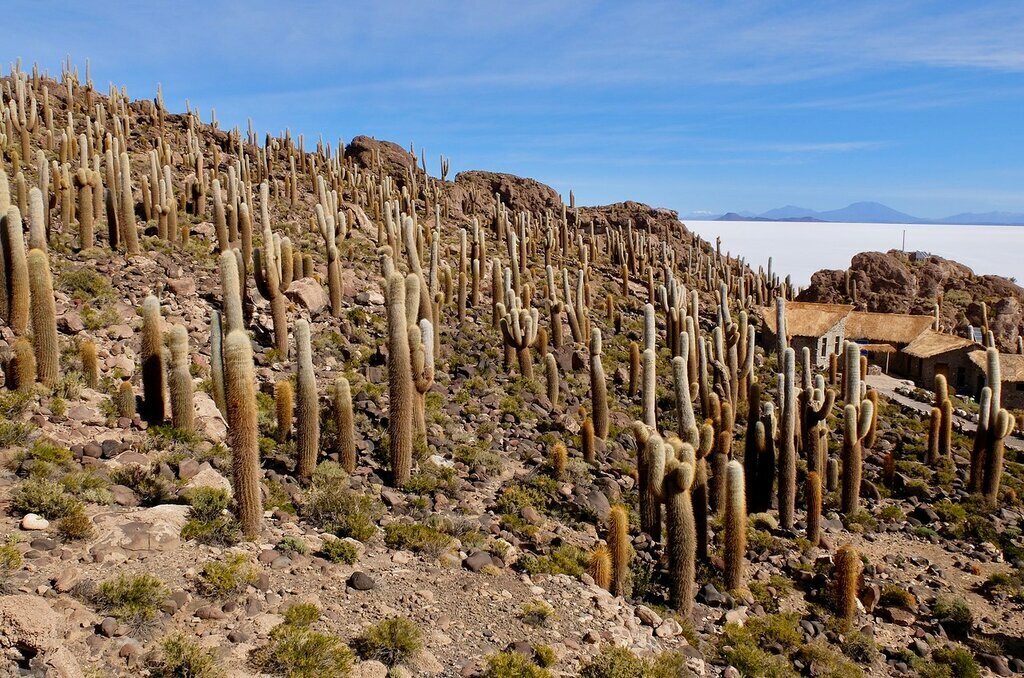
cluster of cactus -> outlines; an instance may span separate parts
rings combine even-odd
[[[989,505],[994,507],[997,503],[1003,470],[1005,439],[1013,431],[1016,422],[1012,414],[1001,407],[1002,397],[1002,384],[1000,355],[997,349],[991,347],[986,350],[986,384],[983,388],[979,402],[979,419],[971,455],[968,487],[971,492],[982,494]]]
[[[934,405],[930,412],[928,443],[928,461],[931,465],[935,465],[942,459],[950,458],[952,442],[952,429],[953,409],[945,376],[941,374],[936,374],[934,382]]]

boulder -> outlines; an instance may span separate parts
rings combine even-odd
[[[84,676],[81,667],[68,649],[63,646],[65,619],[41,597],[29,595],[0,596],[0,647],[7,656],[20,655],[29,660],[34,674],[62,678],[78,678]]]
[[[329,297],[321,284],[311,278],[302,278],[292,282],[285,293],[288,299],[307,310],[314,316],[330,304]]]
[[[165,504],[137,511],[125,513],[101,514],[95,518],[98,536],[93,549],[105,546],[131,551],[168,551],[177,549],[180,544],[180,532],[186,521],[190,509],[187,505]]]

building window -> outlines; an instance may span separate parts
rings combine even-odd
[[[1024,391],[1024,382],[1019,382],[1015,384],[1015,390],[1019,392],[1020,392]]]

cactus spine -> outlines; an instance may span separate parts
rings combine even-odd
[[[725,583],[728,590],[742,589],[745,584],[746,518],[747,517],[743,468],[738,460],[731,460],[726,471],[727,476],[725,506],[725,547],[724,551],[725,569]]]
[[[387,321],[389,346],[388,361],[389,383],[389,418],[388,425],[392,481],[394,485],[401,486],[408,482],[411,474],[413,434],[413,383],[406,308],[406,280],[400,273],[393,271],[387,281]]]
[[[56,323],[56,308],[48,257],[45,251],[32,248],[27,257],[28,278],[31,298],[31,322],[37,375],[38,381],[47,386],[55,385],[59,376],[59,350]]]
[[[245,536],[250,539],[258,537],[261,527],[262,511],[259,483],[259,460],[255,373],[251,348],[248,336],[243,330],[234,330],[228,334],[224,345],[225,381],[228,410],[229,438],[232,451],[232,472],[237,515]]]
[[[170,371],[168,379],[171,406],[172,424],[176,429],[184,431],[195,431],[194,387],[190,371],[191,363],[189,354],[188,333],[184,326],[175,324],[170,331],[168,341],[170,352]]]
[[[337,439],[337,450],[340,462],[344,469],[350,474],[355,471],[356,458],[353,405],[349,381],[344,377],[338,377],[334,383],[332,403],[332,409]]]
[[[319,447],[319,413],[317,389],[313,367],[310,340],[310,329],[307,320],[301,319],[295,323],[295,338],[297,355],[296,430],[297,471],[299,478],[309,479],[316,464]]]

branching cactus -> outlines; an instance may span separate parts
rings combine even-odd
[[[280,273],[274,253],[274,246],[272,238],[268,238],[269,230],[264,234],[264,247],[253,249],[253,271],[257,289],[262,297],[270,302],[274,336],[274,347],[282,360],[286,360],[288,356],[288,336],[285,298],[281,286]]]
[[[243,330],[234,330],[228,334],[224,344],[225,382],[228,407],[229,440],[232,451],[232,475],[237,515],[243,531],[248,539],[258,538],[261,529],[262,507],[260,495],[260,480],[256,391],[256,380],[252,352],[248,336]]]
[[[311,351],[309,323],[301,318],[295,325],[295,338],[297,359],[296,430],[297,474],[302,479],[309,479],[316,465],[320,442],[319,427],[319,404]]]
[[[354,473],[356,464],[356,454],[353,405],[349,381],[344,377],[338,377],[334,383],[332,398],[332,414],[334,422],[336,435],[336,449],[342,466],[349,474]]]
[[[680,439],[692,445],[697,444],[698,429],[692,402],[691,384],[688,371],[688,360],[681,355],[674,358],[672,362],[677,414],[677,431]],[[688,349],[689,341],[689,336],[685,332],[680,334],[680,342],[684,356]]]
[[[978,429],[976,433],[975,452],[972,456],[972,472],[969,486],[974,493],[980,490],[989,506],[993,507],[997,505],[1003,467],[1005,446],[1005,438],[1012,433],[1016,423],[1013,415],[1001,407],[1002,380],[1000,355],[997,349],[989,347],[986,353],[986,385],[983,389]]]
[[[859,412],[854,404],[847,404],[844,409],[844,431],[842,451],[842,477],[841,510],[847,516],[854,514],[859,508],[860,489],[862,477],[863,455],[863,442],[870,429],[873,412],[873,406],[870,400],[863,400]]]
[[[514,350],[518,363],[521,376],[525,379],[533,380],[533,369],[532,356],[530,350],[537,338],[538,322],[538,309],[521,309],[516,302],[511,305],[509,312],[500,320],[500,327],[506,346]]]
[[[414,402],[414,438],[417,445],[426,446],[426,395],[434,381],[434,347],[435,335],[431,321],[425,318],[420,321],[418,326],[414,324],[410,325],[409,337],[412,377],[415,389]]]
[[[835,390],[827,389],[823,394],[820,389],[812,387],[810,392],[806,391],[803,403],[803,449],[808,461],[808,470],[823,473],[827,455],[827,438],[828,432],[827,419],[835,403],[836,395]]]
[[[404,486],[411,477],[413,437],[413,394],[414,390],[406,306],[406,279],[399,273],[393,270],[386,283],[387,294],[386,301],[388,335],[389,411],[388,420],[389,448],[393,485]]]
[[[602,361],[602,338],[600,329],[594,328],[591,335],[590,344],[590,371],[591,393],[595,431],[596,436],[603,440],[607,438],[609,427],[608,400],[607,395],[607,382]]]
[[[170,356],[170,368],[168,378],[171,408],[172,424],[176,429],[183,431],[195,431],[194,387],[191,374],[191,361],[189,352],[188,333],[183,325],[174,325],[169,332],[168,341]]]
[[[724,551],[725,569],[725,582],[727,590],[737,590],[745,587],[745,553],[746,549],[747,513],[743,468],[739,461],[731,460],[726,471],[727,478],[725,504],[725,547]]]

